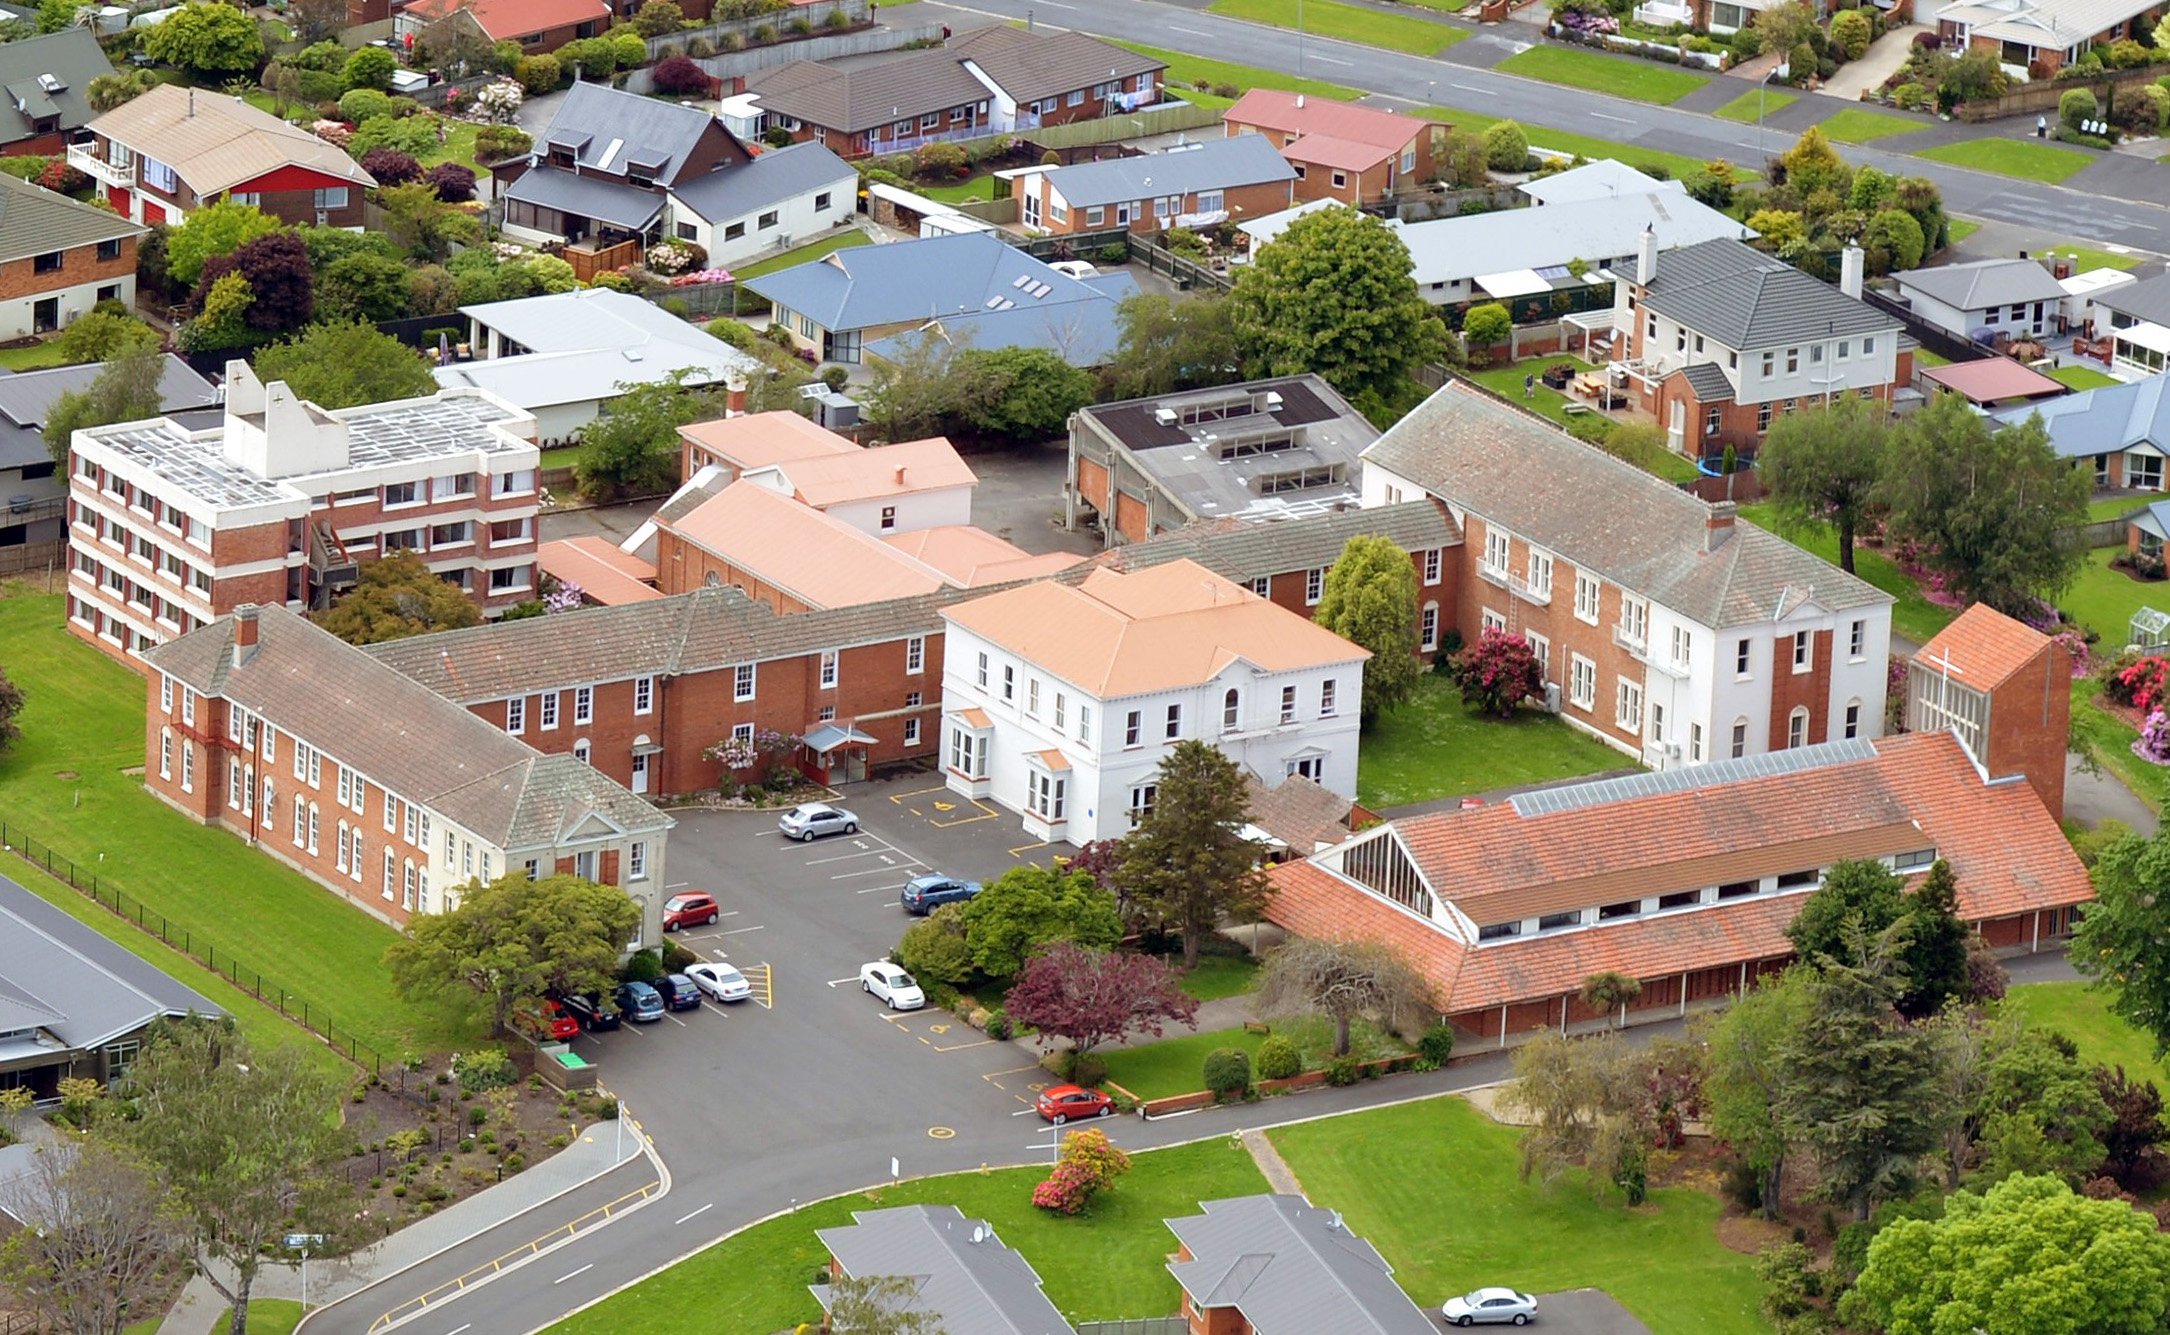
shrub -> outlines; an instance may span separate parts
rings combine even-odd
[[[1454,1045],[1454,1034],[1451,1026],[1442,1021],[1428,1026],[1419,1039],[1417,1046],[1420,1059],[1432,1063],[1435,1067],[1444,1066],[1451,1056]]]
[[[513,72],[516,79],[531,96],[555,91],[562,77],[561,63],[555,55],[538,54],[521,57]]]
[[[1218,1100],[1241,1095],[1251,1087],[1251,1064],[1249,1054],[1239,1049],[1222,1048],[1209,1053],[1203,1063],[1203,1080],[1206,1087]]]
[[[1076,1215],[1082,1211],[1094,1193],[1113,1185],[1115,1179],[1129,1171],[1132,1164],[1127,1154],[1110,1143],[1104,1132],[1087,1130],[1074,1133],[1065,1141],[1061,1156],[1049,1177],[1033,1189],[1031,1200],[1035,1206],[1066,1215]]]
[[[351,154],[364,155],[376,148],[393,148],[418,157],[437,148],[438,143],[434,117],[399,118],[391,115],[381,115],[365,120],[356,127],[346,146]]]
[[[380,90],[369,88],[356,88],[341,95],[338,100],[341,118],[357,125],[371,118],[390,114],[390,97]]]
[[[472,200],[475,195],[476,177],[473,171],[461,164],[453,162],[444,162],[431,167],[422,178],[444,203],[464,203]]]
[[[488,125],[478,128],[475,138],[475,149],[477,160],[486,165],[524,154],[532,148],[532,135],[517,127],[509,125]]]
[[[398,63],[392,52],[382,47],[364,46],[354,51],[346,60],[343,67],[343,76],[350,89],[366,89],[385,90],[389,88]]]
[[[1831,41],[1848,61],[1857,61],[1865,55],[1872,39],[1871,25],[1867,16],[1859,10],[1843,10],[1832,17],[1829,27]]]
[[[361,167],[372,176],[380,186],[395,186],[412,182],[422,174],[420,164],[413,155],[393,148],[376,148],[365,153],[360,160]]]
[[[1924,110],[1931,104],[1931,97],[1928,89],[1918,82],[1908,82],[1898,85],[1892,92],[1894,103],[1903,109],[1912,110]]]
[[[1511,120],[1501,120],[1486,128],[1482,135],[1487,165],[1493,171],[1517,172],[1523,169],[1529,157],[1529,148],[1527,135],[1519,124]]]
[[[1003,1009],[997,1007],[989,1013],[983,1030],[989,1038],[998,1041],[1006,1041],[1014,1035],[1013,1025]]]
[[[653,982],[662,977],[665,971],[656,952],[642,950],[634,952],[620,971],[620,981],[632,981]]]
[[[2096,119],[2100,108],[2093,93],[2086,88],[2076,88],[2067,91],[2060,96],[2058,102],[2059,119],[2062,124],[2076,130],[2082,122]]]
[[[1068,1081],[1082,1086],[1096,1087],[1106,1080],[1107,1070],[1105,1061],[1096,1055],[1067,1051],[1063,1054],[1062,1072]]]
[[[1284,1036],[1275,1035],[1266,1039],[1260,1046],[1257,1057],[1256,1071],[1261,1080],[1285,1080],[1300,1074],[1302,1070],[1302,1058],[1294,1043]]]
[[[451,1072],[458,1079],[463,1093],[469,1094],[514,1083],[514,1072],[510,1059],[502,1049],[484,1048],[453,1055]]]
[[[1344,1087],[1355,1084],[1361,1077],[1361,1064],[1352,1054],[1331,1058],[1325,1067],[1327,1085],[1338,1087]]]
[[[659,93],[672,96],[705,96],[709,88],[709,75],[693,60],[681,54],[660,61],[651,72],[654,88]]]
[[[958,144],[938,141],[921,146],[914,155],[913,170],[920,179],[939,182],[953,179],[967,168],[968,160],[965,150]]]

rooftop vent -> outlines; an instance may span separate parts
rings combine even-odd
[[[1157,424],[1163,427],[1175,427],[1179,421],[1179,416],[1175,410],[1163,407],[1155,410],[1154,419]]]
[[[58,76],[51,73],[40,73],[38,77],[38,82],[41,88],[50,93],[66,90],[67,84]]]
[[[1284,404],[1283,396],[1277,391],[1268,391],[1264,396],[1264,411],[1270,413],[1275,412],[1282,408]]]

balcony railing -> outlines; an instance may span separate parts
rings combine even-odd
[[[105,185],[127,188],[134,185],[133,168],[119,168],[96,156],[85,147],[71,144],[66,149],[66,161],[69,166],[81,171]]]

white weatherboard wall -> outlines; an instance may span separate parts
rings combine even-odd
[[[784,200],[766,204],[745,215],[709,221],[674,197],[671,202],[672,224],[665,233],[673,238],[691,241],[707,250],[709,266],[729,268],[851,221],[856,205],[856,174],[847,172],[835,181]],[[762,215],[775,212],[778,220],[769,227],[759,226]],[[729,235],[734,225],[743,229],[735,238]],[[816,200],[827,200],[816,208]]]

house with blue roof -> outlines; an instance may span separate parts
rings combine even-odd
[[[2047,428],[2050,442],[2058,454],[2092,469],[2095,487],[2164,491],[2164,454],[2170,447],[2170,392],[2166,392],[2166,376],[2159,374],[2140,381],[2082,391],[2059,398],[1990,414],[1998,423],[2017,424],[2039,415]]]
[[[982,350],[1027,346],[1055,352],[1071,365],[1088,368],[1105,362],[1116,346],[1116,307],[1138,289],[1128,273],[1072,277],[989,233],[967,233],[839,250],[814,261],[747,280],[743,287],[775,305],[775,323],[787,329],[798,346],[812,349],[822,361],[851,364],[901,353],[905,339],[927,336]]]

